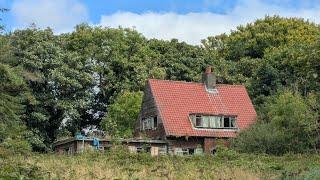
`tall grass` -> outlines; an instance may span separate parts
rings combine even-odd
[[[279,157],[264,155],[260,155],[240,154],[230,150],[219,150],[215,156],[168,156],[152,157],[147,154],[131,154],[120,148],[105,154],[90,152],[73,156],[57,156],[53,154],[33,154],[29,156],[12,156],[4,158],[0,165],[0,177],[4,178],[31,179],[250,179],[286,179],[310,177],[315,177],[319,176],[320,162],[320,156],[316,154],[301,155],[293,154]],[[311,174],[308,174],[309,170]]]

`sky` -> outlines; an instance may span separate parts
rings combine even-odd
[[[0,15],[7,32],[27,27],[34,23],[40,28],[51,27],[56,34],[62,33],[71,32],[77,24],[83,23],[87,23],[94,26],[117,27],[126,27],[133,28],[147,37],[168,40],[174,38],[184,41],[190,44],[200,44],[201,40],[211,36],[217,35],[235,30],[237,26],[253,22],[257,19],[262,18],[267,15],[278,15],[286,17],[299,17],[316,23],[320,23],[320,0],[157,0],[56,0],[0,0],[0,8],[8,8],[9,12]]]

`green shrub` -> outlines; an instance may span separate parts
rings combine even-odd
[[[235,151],[232,149],[230,149],[223,145],[220,145],[216,146],[216,149],[215,158],[226,160],[234,160],[238,158],[239,154]]]
[[[40,167],[33,164],[25,163],[21,162],[9,161],[2,161],[4,162],[0,162],[0,179],[47,179],[48,174],[41,169]]]
[[[310,102],[313,101],[313,97],[311,96],[304,100],[299,94],[296,94],[286,91],[276,96],[267,102],[264,109],[265,113],[263,120],[247,129],[239,133],[237,138],[233,141],[232,146],[233,147],[240,152],[253,153],[262,153],[280,155],[290,152],[298,153],[307,151],[314,147],[316,140],[315,132],[319,126],[316,122],[317,120],[316,111],[310,106]]]
[[[31,148],[28,142],[24,140],[19,139],[15,139],[7,138],[1,143],[0,144],[0,149],[4,149],[2,150],[0,150],[0,156],[5,157],[3,156],[10,155],[23,154],[27,154],[31,152]]]
[[[241,132],[232,144],[232,147],[236,149],[236,150],[240,152],[251,153],[260,153],[273,154],[278,155],[283,154],[289,151],[288,142],[290,137],[289,137],[282,131],[277,129],[271,124],[264,123],[260,123],[251,127],[245,131]]]

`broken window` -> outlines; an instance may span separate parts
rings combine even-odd
[[[234,116],[225,116],[207,115],[190,115],[191,122],[193,123],[194,127],[201,128],[213,129],[218,128],[236,128],[236,117]]]

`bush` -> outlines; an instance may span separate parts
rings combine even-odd
[[[31,152],[31,148],[28,142],[24,140],[16,139],[7,138],[0,144],[0,148],[2,148],[6,149],[7,152],[11,154],[26,154]]]
[[[288,135],[282,131],[275,128],[272,124],[264,123],[260,123],[251,127],[245,131],[241,132],[232,144],[232,147],[236,149],[236,150],[240,152],[251,153],[262,153],[280,155],[285,153],[289,151],[288,143],[289,139]]]
[[[0,179],[48,179],[48,173],[44,172],[40,167],[33,164],[26,163],[22,162],[8,161],[2,161],[4,162],[0,162]]]
[[[226,160],[234,160],[238,158],[239,154],[235,151],[226,147],[227,146],[222,145],[218,145],[217,147],[216,145],[216,149],[215,158]]]
[[[265,112],[264,119],[258,123],[252,126],[248,129],[239,133],[238,137],[234,141],[232,145],[235,149],[241,152],[252,153],[264,153],[278,155],[284,154],[290,152],[304,152],[309,150],[315,146],[316,138],[320,138],[314,133],[316,131],[318,126],[316,122],[317,120],[316,111],[309,105],[313,100],[312,95],[306,99],[303,99],[300,95],[287,91],[285,91],[267,102],[264,109]]]

